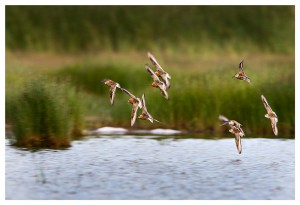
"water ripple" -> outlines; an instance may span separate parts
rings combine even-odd
[[[243,152],[240,156],[236,150],[234,139],[213,140],[195,139],[186,139],[174,140],[170,139],[156,140],[150,138],[120,137],[97,137],[79,141],[74,141],[71,148],[59,151],[47,150],[32,152],[15,148],[6,144],[6,199],[295,199],[295,167],[294,140],[258,139],[243,139]]]

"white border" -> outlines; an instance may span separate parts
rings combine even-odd
[[[0,60],[2,68],[1,79],[1,88],[0,93],[2,94],[1,103],[1,129],[2,137],[1,135],[2,148],[0,152],[1,159],[1,167],[0,171],[1,177],[1,204],[19,204],[23,203],[40,204],[42,201],[25,200],[27,201],[17,200],[5,201],[5,185],[4,181],[5,175],[5,154],[4,150],[5,138],[4,140],[5,111],[4,107],[5,103],[4,99],[5,93],[5,25],[5,5],[296,5],[296,22],[300,22],[297,1],[287,0],[268,0],[260,1],[256,0],[250,1],[249,0],[245,1],[227,0],[225,4],[223,0],[213,0],[202,2],[191,0],[180,1],[174,0],[172,2],[163,0],[157,1],[157,0],[138,2],[140,1],[129,0],[124,1],[120,0],[109,1],[85,0],[86,1],[46,0],[42,1],[38,0],[30,0],[26,1],[22,0],[2,0],[0,3],[0,18],[1,40],[1,50],[0,48],[1,55]],[[84,201],[55,201],[51,200],[43,201],[44,204],[62,203],[68,203],[77,204],[81,203],[100,204],[122,204],[126,203],[131,204],[151,204],[155,203],[190,204],[228,204],[232,205],[249,204],[257,203],[264,204],[300,204],[299,197],[300,196],[299,189],[299,143],[296,139],[295,146],[295,160],[296,165],[295,169],[296,177],[296,185],[295,194],[296,200],[292,201],[288,201],[284,200],[280,201],[275,200],[269,201],[252,201],[254,200],[241,201],[237,200],[233,201],[225,201],[221,200],[215,201],[198,200],[180,201],[175,200],[171,201],[162,201],[158,200],[154,201],[147,201],[143,200],[135,201],[130,200],[122,201],[111,200],[109,201],[105,200],[99,201],[95,200],[91,201],[82,200]],[[297,60],[299,56],[297,52],[299,49],[299,43],[296,38],[296,59],[295,75],[296,81],[296,104],[299,105],[299,74],[298,70],[299,68]],[[299,133],[298,127],[300,127],[299,118],[296,114],[295,136],[297,137]],[[299,27],[296,23],[296,37],[299,32]],[[296,106],[296,110],[295,113],[300,113],[299,106]]]

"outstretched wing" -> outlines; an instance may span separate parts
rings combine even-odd
[[[132,108],[131,119],[131,128],[133,126],[136,120],[138,107],[138,103],[134,103]]]
[[[164,83],[158,85],[161,92],[166,99],[168,99],[168,94],[166,90],[166,85],[165,87]]]
[[[159,82],[160,83],[161,82],[159,78],[157,78],[159,77],[155,75],[155,74],[148,64],[145,64],[145,67],[151,76],[152,78],[155,82]]]
[[[127,94],[131,97],[135,99],[137,99],[136,96],[135,96],[132,94],[127,90],[123,88],[120,88],[123,92]]]
[[[278,135],[277,123],[277,119],[275,118],[271,118],[270,121],[271,119],[271,123],[273,131],[276,136]]]
[[[242,60],[239,64],[239,70],[244,73],[243,65],[243,61],[245,60]]]
[[[240,132],[240,136],[242,137],[246,135],[245,134],[242,128],[240,127],[238,128]]]
[[[272,110],[268,103],[266,99],[262,94],[261,97],[261,98],[264,105],[268,113],[271,112],[272,112]]]
[[[145,98],[145,94],[143,94],[142,97],[142,112],[148,113],[146,106]]]
[[[171,79],[171,77],[159,64],[153,55],[149,52],[148,53],[148,57],[154,66],[155,66],[157,71],[159,71],[159,73],[163,73],[167,76],[165,78]],[[169,87],[168,85],[167,87]],[[167,85],[167,82],[166,83]]]
[[[239,154],[241,154],[242,150],[242,146],[241,139],[240,135],[237,133],[235,135],[235,140],[237,149]]]
[[[170,88],[171,85],[170,84],[168,77],[170,75],[165,74],[161,75],[161,76],[167,88]]]
[[[222,115],[219,115],[218,119],[224,122],[228,122],[230,120],[228,118]]]
[[[113,86],[111,86],[110,89],[110,101],[113,106],[114,103],[115,94],[117,86],[115,85]]]
[[[164,71],[155,58],[150,52],[146,53],[148,54],[148,57],[152,63],[156,68],[156,69],[161,71],[164,72]]]

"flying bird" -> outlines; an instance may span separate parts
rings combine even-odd
[[[169,79],[171,79],[171,76],[164,70],[163,69],[159,64],[153,55],[149,52],[148,53],[148,57],[152,63],[156,68],[155,74],[158,76],[160,76],[164,82],[166,86],[166,88],[170,88],[170,84]]]
[[[145,98],[145,94],[143,94],[142,97],[142,114],[138,116],[138,118],[144,120],[149,120],[152,124],[154,120],[155,121],[161,123],[161,122],[153,118],[147,110]]]
[[[137,112],[138,108],[142,108],[142,105],[141,100],[132,94],[127,90],[123,88],[120,89],[131,97],[129,98],[128,102],[131,104],[132,104],[131,122],[131,127],[133,126],[136,120]]]
[[[110,91],[109,89],[110,95],[110,101],[112,105],[114,104],[114,100],[115,96],[116,88],[120,88],[121,90],[120,84],[113,81],[109,79],[105,79],[101,81],[103,82],[103,83],[109,87],[110,87]]]
[[[235,140],[237,149],[239,154],[243,153],[242,152],[242,148],[241,137],[245,136],[244,135],[244,133],[241,128],[237,128],[234,126],[228,131],[231,133],[235,135]]]
[[[162,82],[159,78],[153,71],[148,64],[145,64],[145,66],[147,70],[151,76],[153,80],[152,84],[151,85],[152,87],[159,88],[159,89],[165,98],[168,99],[168,94],[166,90],[166,86],[164,82]]]
[[[219,120],[223,121],[223,124],[222,125],[228,124],[231,128],[232,127],[234,126],[238,128],[242,128],[240,127],[243,125],[238,122],[234,120],[230,120],[224,116],[223,115],[219,115]]]
[[[271,124],[273,131],[276,136],[278,135],[278,131],[277,126],[278,118],[276,114],[271,108],[268,103],[266,99],[262,94],[261,97],[261,98],[264,105],[267,111],[267,114],[265,114],[265,117],[270,119],[271,120]]]
[[[239,64],[239,72],[234,75],[233,77],[234,77],[240,80],[244,80],[251,84],[250,79],[247,75],[246,77],[243,67],[243,61],[245,60],[242,60]]]
[[[241,137],[245,136],[244,132],[241,127],[243,125],[238,122],[234,120],[230,120],[224,116],[220,115],[219,116],[219,120],[223,121],[223,124],[221,126],[226,124],[229,125],[230,129],[229,132],[235,135],[235,140],[237,149],[239,154],[241,154],[242,150],[242,148]]]

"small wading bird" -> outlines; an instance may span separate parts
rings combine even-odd
[[[166,88],[170,88],[170,84],[169,79],[171,79],[171,76],[165,71],[163,69],[159,64],[153,55],[149,52],[148,53],[148,57],[152,63],[156,68],[155,74],[159,77],[160,76],[164,82],[166,86]]]
[[[136,120],[137,112],[138,108],[142,108],[142,104],[141,100],[132,94],[127,90],[123,88],[120,89],[131,97],[129,98],[128,102],[132,104],[131,122],[131,127],[133,126]]]
[[[220,115],[219,116],[219,120],[223,121],[223,124],[221,126],[226,124],[229,125],[230,129],[229,132],[235,135],[235,140],[237,149],[239,154],[241,154],[242,150],[242,148],[241,137],[245,136],[244,132],[241,127],[243,125],[234,120],[230,120],[224,116]]]
[[[268,103],[266,99],[262,94],[261,97],[261,98],[264,105],[267,111],[267,114],[265,114],[265,117],[270,119],[271,121],[272,128],[275,135],[277,136],[278,132],[277,125],[276,125],[278,121],[278,118],[276,114],[271,108]]]
[[[149,120],[152,124],[153,122],[154,121],[161,123],[161,122],[153,118],[147,110],[146,106],[145,95],[144,93],[142,96],[142,114],[138,116],[138,118],[144,120]]]
[[[159,78],[153,71],[148,64],[145,64],[145,66],[147,70],[151,76],[154,81],[152,82],[151,86],[156,88],[160,88],[159,89],[165,98],[168,99],[168,93],[166,91],[166,87],[165,83],[160,80]]]
[[[114,102],[114,101],[116,89],[117,87],[121,89],[120,84],[113,81],[109,79],[105,79],[101,81],[103,82],[103,83],[109,87],[110,87],[110,101],[113,106]]]
[[[239,64],[239,72],[234,75],[233,77],[234,77],[240,80],[244,80],[251,84],[250,79],[250,78],[246,76],[243,68],[243,61],[245,60],[242,60]]]

